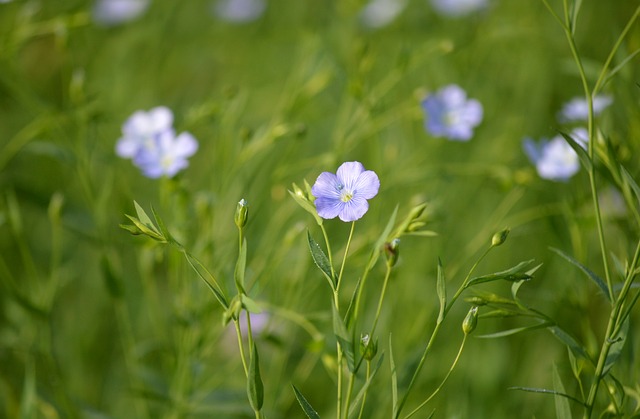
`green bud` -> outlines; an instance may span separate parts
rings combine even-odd
[[[223,314],[223,319],[222,321],[224,327],[232,320],[237,320],[243,308],[242,300],[236,296],[231,302],[230,306]]]
[[[377,341],[373,342],[370,338],[369,334],[361,335],[360,344],[360,351],[362,355],[365,360],[370,361],[375,357],[377,353],[378,347]]]
[[[510,231],[510,228],[506,228],[501,231],[494,234],[492,238],[492,242],[491,243],[492,247],[498,246],[504,243],[505,242]]]
[[[475,306],[483,306],[489,303],[488,301],[481,297],[477,296],[471,296],[473,297],[468,297],[464,299],[467,302]]]
[[[238,228],[242,228],[246,225],[248,218],[248,206],[247,201],[243,198],[238,202],[234,218],[235,223]]]
[[[478,313],[478,306],[472,306],[465,318],[462,324],[462,329],[465,335],[468,335],[474,331],[477,325]]]
[[[394,267],[397,261],[399,254],[399,247],[400,239],[396,238],[390,242],[385,243],[384,248],[387,259],[387,263],[389,267]]]

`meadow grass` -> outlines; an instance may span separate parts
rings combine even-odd
[[[138,19],[110,27],[95,22],[90,1],[15,1],[0,6],[0,416],[11,418],[192,418],[304,418],[300,395],[324,418],[345,415],[379,362],[380,366],[351,417],[391,418],[401,402],[403,418],[447,382],[413,418],[632,417],[640,412],[640,370],[638,366],[637,249],[640,224],[637,151],[640,147],[639,68],[633,56],[640,47],[637,2],[490,0],[488,8],[461,18],[439,16],[427,1],[409,0],[397,18],[382,28],[366,28],[359,17],[365,1],[272,0],[257,20],[239,24],[214,16],[211,1],[154,1]],[[190,132],[200,145],[187,168],[172,178],[149,179],[114,151],[124,122],[137,110],[170,107],[177,132]],[[522,148],[523,138],[551,138],[576,126],[558,122],[557,113],[571,97],[592,95],[594,87],[613,98],[613,104],[589,122],[591,137],[579,173],[564,182],[541,179]],[[348,161],[360,161],[380,178],[380,189],[365,215],[353,225],[336,219],[319,223],[289,194],[300,187],[303,201],[312,199],[303,186]],[[483,105],[484,117],[468,143],[435,138],[425,131],[421,99],[448,84],[457,84]],[[388,242],[398,223],[426,202],[415,229],[438,234],[401,235],[397,263],[392,264],[376,241]],[[361,333],[369,333],[374,321],[378,353],[351,378],[346,338],[357,358]],[[480,283],[463,291],[453,305],[453,297],[470,278],[503,271],[531,259],[518,278]],[[260,408],[248,400],[246,381],[253,382],[251,342],[257,349],[264,394]],[[316,266],[320,253],[310,252],[309,236],[341,275],[339,293]],[[130,234],[119,226],[142,218],[145,211],[161,240]],[[358,316],[350,321],[346,310],[364,272],[368,272]],[[482,298],[477,327],[467,335],[460,329],[475,297]],[[248,338],[243,318],[253,301],[267,318],[264,328],[252,314],[253,334]],[[248,222],[239,228],[233,219],[240,199],[248,201]],[[213,278],[225,300],[221,305],[204,281]],[[508,226],[506,242],[491,247],[493,235]],[[332,306],[336,307],[348,333],[341,335]],[[446,376],[464,339],[464,350],[450,376]],[[381,289],[388,273],[388,286],[377,318]],[[234,295],[245,295],[241,305],[232,307]],[[507,330],[508,337],[478,338]],[[366,271],[372,253],[380,258]],[[237,261],[245,251],[247,266]]]

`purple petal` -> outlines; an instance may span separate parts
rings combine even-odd
[[[341,165],[337,170],[336,175],[338,180],[345,188],[349,190],[353,190],[357,180],[361,173],[365,172],[364,166],[359,162],[356,161],[352,162],[346,162]]]
[[[340,219],[345,222],[350,222],[355,221],[361,218],[368,210],[369,206],[367,200],[363,198],[358,196],[354,196],[351,200],[343,205],[342,210],[339,215]]]
[[[161,106],[160,107],[156,107],[150,110],[148,114],[153,131],[162,131],[171,127],[173,122],[173,116],[172,111],[165,107]]]
[[[338,189],[339,183],[338,178],[332,173],[326,172],[322,172],[318,177],[316,181],[311,190],[312,195],[317,198],[339,199],[340,195],[339,188]]]
[[[140,143],[133,138],[129,137],[124,137],[117,141],[116,148],[116,153],[119,157],[126,158],[130,158],[134,157],[140,147]]]
[[[196,139],[189,133],[185,132],[176,137],[174,142],[172,151],[174,156],[186,157],[190,157],[197,151],[198,147],[198,143]]]
[[[354,193],[357,197],[361,197],[365,199],[370,199],[376,196],[378,192],[380,186],[380,182],[378,176],[374,171],[369,170],[362,173],[358,178],[354,186]]]
[[[335,199],[326,197],[320,197],[315,200],[315,205],[319,216],[324,219],[332,219],[336,217],[341,214],[345,205],[346,204],[339,199]]]

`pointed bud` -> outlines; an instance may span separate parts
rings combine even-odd
[[[242,228],[246,225],[248,218],[248,206],[247,201],[243,198],[238,202],[234,218],[235,223],[238,228]]]
[[[362,355],[365,360],[370,361],[376,356],[378,347],[377,341],[371,341],[369,334],[361,335],[360,344],[360,351]]]
[[[493,247],[498,246],[504,243],[505,242],[510,231],[510,228],[506,228],[501,231],[494,234],[492,238],[491,246]]]
[[[472,333],[475,329],[477,325],[478,313],[478,306],[473,306],[469,311],[464,320],[462,324],[462,329],[465,335]]]
[[[387,263],[389,267],[393,267],[396,263],[399,255],[399,246],[400,240],[397,238],[389,242],[385,243],[384,248],[387,259]]]

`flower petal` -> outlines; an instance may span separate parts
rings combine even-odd
[[[198,142],[190,133],[186,132],[180,134],[175,139],[173,146],[172,154],[177,157],[177,156],[184,157],[190,157],[197,151],[198,147]]]
[[[368,170],[360,174],[354,185],[354,189],[353,191],[355,196],[360,197],[367,199],[371,199],[377,195],[380,186],[380,182],[377,175],[374,171]]]
[[[365,171],[365,169],[361,162],[354,161],[352,162],[346,162],[341,165],[338,169],[336,173],[339,182],[348,190],[353,191],[357,180],[360,174]]]
[[[361,218],[368,210],[369,206],[367,201],[364,197],[354,196],[350,201],[344,204],[340,213],[339,216],[340,219],[345,222],[350,222],[355,221]]]
[[[312,195],[317,198],[340,199],[339,183],[338,178],[332,173],[326,172],[322,172],[318,177],[316,181],[311,190]]]
[[[315,205],[319,216],[324,219],[332,219],[342,213],[345,203],[338,199],[331,198],[325,197],[320,197],[315,200]]]

